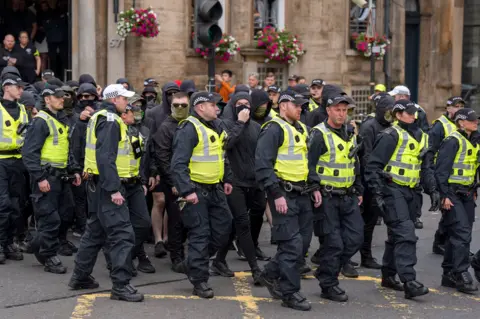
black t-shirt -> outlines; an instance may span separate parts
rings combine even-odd
[[[16,40],[17,40],[21,31],[26,31],[30,37],[33,28],[33,24],[36,23],[36,18],[34,13],[30,9],[26,9],[23,11],[12,11],[8,12],[5,16],[5,24],[7,27],[8,33],[13,35]]]
[[[25,68],[36,68],[36,61],[35,56],[39,56],[39,53],[36,47],[30,43],[24,48],[19,44],[16,45],[16,50],[20,55],[21,53],[22,66]]]

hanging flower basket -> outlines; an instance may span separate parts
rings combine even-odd
[[[215,55],[216,59],[227,62],[235,56],[240,50],[240,45],[233,36],[228,35],[224,34],[219,42],[215,46]],[[199,54],[206,59],[208,58],[209,48],[202,49],[204,48],[196,48],[195,51]]]
[[[390,44],[390,41],[384,36],[380,36],[376,33],[374,37],[369,37],[363,32],[361,33],[353,33],[351,37],[354,42],[355,46],[355,50],[362,54],[366,58],[371,58],[372,52],[372,48],[376,48],[373,51],[379,51],[373,53],[378,61],[383,59]]]
[[[261,49],[265,49],[266,63],[271,62],[278,62],[292,64],[297,63],[300,56],[304,55],[303,44],[299,41],[298,37],[285,30],[278,31],[269,25],[262,30],[258,32],[256,37],[257,43],[257,48]]]
[[[153,38],[157,36],[159,32],[160,26],[157,19],[157,16],[150,6],[149,8],[145,9],[136,9],[132,8],[126,11],[120,13],[119,17],[120,19],[117,23],[117,34],[124,40],[130,34],[131,34],[137,37]]]

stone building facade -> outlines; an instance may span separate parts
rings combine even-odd
[[[194,79],[200,89],[207,83],[207,61],[197,55],[191,45],[191,23],[194,0],[119,0],[120,9],[131,7],[134,1],[137,8],[152,6],[158,16],[161,26],[160,35],[156,39],[129,38],[121,43],[115,33],[115,18],[113,1],[101,0],[72,0],[72,27],[73,31],[72,60],[73,77],[78,76],[80,71],[94,73],[99,83],[109,83],[120,77],[126,76],[137,88],[141,87],[144,77],[155,77],[160,84],[173,79]],[[233,35],[241,45],[242,51],[229,63],[217,62],[217,70],[230,69],[234,72],[236,83],[245,82],[249,73],[255,71],[262,75],[274,70],[281,85],[286,86],[286,80],[289,74],[304,75],[308,81],[318,78],[340,85],[357,100],[360,106],[366,105],[366,97],[369,92],[370,62],[351,48],[350,41],[351,26],[350,21],[351,0],[275,0],[278,11],[278,25],[298,35],[304,45],[306,53],[295,66],[267,64],[261,50],[255,49],[254,32],[254,0],[221,0],[224,10],[221,25],[225,33]],[[406,73],[410,83],[418,84],[418,103],[424,107],[432,118],[443,110],[445,101],[449,96],[461,93],[462,47],[464,0],[399,0],[390,2],[390,30],[392,42],[389,52],[390,56],[388,67],[392,85],[406,83]],[[377,12],[376,29],[379,34],[383,34],[385,0],[376,0]],[[384,83],[383,61],[376,61],[376,83]]]

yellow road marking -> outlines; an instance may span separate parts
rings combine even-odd
[[[77,303],[71,315],[70,319],[83,319],[91,316],[91,314],[93,310],[93,306],[94,302],[97,297],[97,295],[82,295],[77,298]]]
[[[234,286],[237,298],[241,298],[244,300],[240,302],[240,306],[244,312],[243,319],[260,319],[258,306],[255,301],[255,297],[252,296],[252,292],[248,281],[251,277],[251,273],[241,272],[236,272],[233,281]]]

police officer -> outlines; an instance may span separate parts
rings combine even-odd
[[[273,85],[267,88],[267,92],[271,101],[272,101],[272,107],[269,113],[269,116],[273,118],[273,117],[277,116],[279,112],[278,105],[278,101],[280,94],[281,89],[277,86]]]
[[[104,89],[101,110],[97,112],[91,117],[87,130],[87,139],[84,170],[89,174],[87,193],[90,215],[75,261],[75,267],[69,285],[73,289],[93,289],[99,286],[91,274],[96,261],[99,250],[107,243],[107,253],[110,257],[112,266],[110,274],[113,284],[110,299],[134,302],[143,301],[144,296],[135,289],[130,283],[132,276],[132,250],[135,244],[135,235],[130,218],[130,214],[125,200],[126,192],[126,186],[121,179],[130,179],[132,175],[130,162],[134,153],[134,145],[130,140],[128,134],[128,128],[123,122],[120,115],[125,112],[128,104],[127,98],[134,96],[134,92],[126,90],[121,84],[112,84]]]
[[[185,120],[181,122],[174,138],[171,168],[175,187],[179,194],[187,203],[183,210],[183,219],[184,225],[188,230],[188,240],[187,275],[194,287],[193,294],[203,298],[213,298],[214,292],[208,284],[209,274],[209,257],[214,255],[219,248],[226,246],[232,227],[232,218],[225,195],[230,195],[232,189],[230,172],[225,160],[224,146],[226,135],[216,120],[219,109],[216,104],[220,99],[220,95],[206,92],[193,93],[190,103],[193,107],[192,114]]]
[[[260,277],[261,283],[267,287],[272,297],[283,300],[282,305],[298,310],[310,310],[311,306],[307,299],[300,293],[300,273],[299,268],[304,262],[304,256],[308,249],[312,235],[312,208],[309,191],[313,192],[315,207],[321,206],[321,195],[319,191],[319,185],[308,181],[308,176],[316,172],[309,172],[307,154],[307,127],[299,121],[303,105],[308,101],[301,95],[288,91],[281,93],[279,100],[280,116],[264,124],[257,145],[255,160],[256,178],[260,187],[267,192],[267,196],[273,219],[273,238],[278,244],[277,252],[275,256],[265,267]]]
[[[456,125],[453,120],[456,112],[465,106],[465,102],[460,96],[455,96],[447,99],[446,112],[435,121],[429,131],[429,141],[432,151],[437,152],[443,140],[453,132],[457,130]],[[433,253],[443,255],[444,253],[444,245],[446,237],[446,234],[443,223],[443,215],[438,224],[438,228],[435,234],[432,251]]]
[[[68,169],[76,167],[69,162],[69,128],[66,115],[62,112],[65,92],[59,87],[50,85],[41,92],[45,102],[45,109],[39,112],[28,129],[22,151],[23,161],[30,175],[33,201],[36,223],[36,235],[33,241],[35,255],[38,261],[45,266],[44,271],[59,274],[67,273],[65,268],[56,254],[61,245],[59,239],[62,224],[65,225],[67,220],[71,220],[69,215],[73,208],[73,200],[70,186],[66,183],[73,183],[78,186],[81,182],[80,173]],[[73,177],[68,173],[74,173]],[[66,238],[66,229],[63,229],[65,233]]]
[[[20,77],[12,74],[5,74],[2,78],[3,98],[0,99],[0,212],[0,264],[4,264],[6,259],[17,260],[23,260],[23,255],[16,246],[13,245],[15,223],[20,216],[20,203],[25,186],[24,167],[20,150],[23,144],[23,135],[28,124],[28,116],[25,107],[17,101],[21,98],[23,87],[27,84],[22,81]]]
[[[311,132],[308,157],[309,171],[316,173],[311,175],[310,179],[320,184],[321,188],[323,201],[322,205],[314,210],[314,232],[320,239],[321,244],[319,255],[321,267],[317,268],[315,276],[320,282],[322,290],[322,298],[343,302],[349,300],[344,290],[339,287],[338,276],[341,269],[358,250],[363,242],[363,224],[359,206],[362,202],[363,187],[361,183],[359,163],[356,154],[358,150],[356,136],[347,133],[346,125],[347,111],[351,99],[342,95],[328,99],[327,109],[328,119],[324,122],[315,126]]]
[[[436,161],[435,175],[442,200],[443,226],[447,234],[444,257],[442,265],[443,270],[442,281],[442,286],[454,288],[461,292],[472,293],[478,290],[468,270],[470,264],[469,255],[473,224],[475,217],[475,195],[476,176],[479,160],[480,146],[472,138],[472,134],[478,130],[478,117],[474,110],[467,108],[457,110],[453,119],[459,129],[449,134],[441,144]]]
[[[311,84],[310,87],[310,92],[311,96],[309,100],[309,111],[311,112],[320,107],[320,106],[322,102],[322,94],[323,88],[326,83],[321,79],[314,79]]]
[[[367,119],[361,124],[359,132],[362,142],[362,146],[359,152],[360,167],[363,179],[364,170],[377,138],[378,134],[385,129],[391,126],[392,119],[384,115],[389,114],[394,104],[393,98],[389,95],[385,93],[379,93],[372,98],[375,105],[375,111],[374,116]],[[373,195],[363,181],[365,187],[364,192],[363,211],[362,215],[364,222],[364,241],[360,250],[362,267],[374,269],[381,269],[381,267],[372,255],[372,246],[373,232],[378,220],[380,213],[377,207],[373,205],[372,199]]]
[[[416,240],[414,221],[418,202],[413,198],[416,194],[415,188],[421,181],[424,188],[431,197],[432,203],[431,211],[438,210],[440,203],[440,196],[436,188],[436,184],[430,164],[431,152],[428,152],[428,136],[421,130],[415,122],[417,109],[414,103],[407,100],[397,100],[391,110],[396,123],[380,133],[365,169],[365,180],[373,195],[373,201],[382,211],[383,217],[387,228],[388,238],[385,245],[382,270],[382,286],[404,292],[407,299],[427,294],[429,290],[424,285],[417,281],[414,266],[417,262],[416,253]],[[403,286],[395,279],[396,273],[398,273]]]

